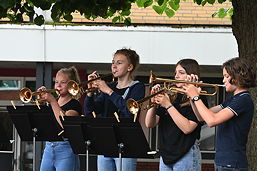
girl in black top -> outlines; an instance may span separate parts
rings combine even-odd
[[[44,93],[40,95],[41,100],[48,102],[51,106],[56,119],[62,129],[63,127],[60,120],[60,114],[62,111],[64,115],[69,116],[77,116],[82,113],[82,109],[81,105],[78,100],[77,100],[68,93],[68,88],[67,83],[69,80],[73,80],[79,83],[80,82],[79,78],[78,73],[75,67],[68,68],[63,68],[58,71],[56,75],[55,82],[55,89],[57,89],[59,94],[58,101],[52,94],[48,93]],[[41,165],[40,171],[79,171],[80,167],[79,164],[79,160],[78,156],[74,154],[70,145],[68,141],[64,141],[60,142],[46,142],[46,144],[42,160]],[[44,85],[37,90],[43,90],[45,89]]]
[[[189,100],[186,96],[178,93],[175,99],[170,99],[170,96],[166,93],[162,94],[159,94],[153,97],[151,101],[159,105],[148,110],[146,116],[145,120],[146,126],[151,128],[159,124],[159,139],[160,145],[159,149],[160,153],[160,171],[164,170],[167,171],[201,171],[201,156],[199,146],[197,141],[200,137],[201,124],[198,121],[194,113]],[[175,80],[186,80],[188,74],[195,74],[199,76],[199,65],[195,60],[191,59],[183,59],[177,63],[175,73]],[[152,89],[151,93],[158,91],[161,85],[157,84]],[[183,86],[182,82],[175,85],[179,88]]]

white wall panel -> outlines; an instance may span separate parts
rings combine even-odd
[[[40,27],[32,26],[10,25],[2,25],[4,24],[0,25],[0,39],[1,37],[0,46],[0,61],[44,61],[44,40],[43,36],[44,32]]]
[[[141,57],[141,64],[175,64],[179,59],[186,58],[193,58],[198,60],[199,64],[204,65],[220,65],[226,60],[233,57],[238,56],[237,45],[234,37],[231,32],[231,29],[223,28],[187,28],[151,27],[121,27],[99,26],[56,26],[48,25],[40,27],[30,26],[0,25],[0,35],[5,41],[0,41],[1,51],[0,60],[22,61],[26,60],[29,61],[64,62],[99,63],[110,63],[114,52],[118,49],[125,47],[135,49]],[[30,49],[28,45],[31,45]]]

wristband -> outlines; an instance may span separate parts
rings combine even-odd
[[[170,104],[170,105],[166,107],[166,111],[167,110],[172,107],[173,107],[173,104]]]

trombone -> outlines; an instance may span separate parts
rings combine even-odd
[[[73,96],[77,96],[80,93],[86,93],[98,91],[98,88],[90,88],[84,89],[83,86],[84,88],[87,84],[92,83],[97,80],[105,78],[112,76],[113,76],[113,73],[111,73],[101,76],[95,78],[90,80],[79,83],[75,82],[77,81],[71,80],[67,83],[68,88],[68,92]]]
[[[32,92],[29,88],[25,87],[21,89],[19,93],[19,97],[22,102],[27,103],[32,102],[32,97],[36,95],[39,95],[43,93],[48,93],[55,92],[59,91],[57,89],[53,89],[38,91]]]

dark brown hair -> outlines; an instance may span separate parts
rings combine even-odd
[[[227,72],[230,76],[231,78],[230,83],[238,86],[242,88],[248,88],[255,87],[256,85],[256,72],[252,63],[251,62],[241,58],[237,57],[229,60],[224,63],[223,62],[222,68],[225,68]]]
[[[187,58],[188,59],[183,59],[177,62],[176,67],[179,65],[183,68],[185,69],[186,73],[186,74],[191,75],[189,74],[194,74],[198,76],[200,79],[200,68],[198,62],[196,60]],[[180,103],[181,108],[183,106],[190,105],[189,98],[184,94],[182,98],[181,105]]]
[[[176,65],[177,68],[178,65],[182,65],[180,66],[183,67],[188,75],[193,74],[198,75],[199,78],[200,76],[200,69],[199,65],[197,61],[193,59],[183,59],[179,61]]]

